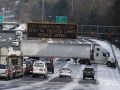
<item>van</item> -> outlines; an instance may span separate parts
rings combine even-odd
[[[37,76],[44,76],[44,78],[47,78],[47,66],[45,62],[38,60],[39,61],[35,61],[33,64],[33,72],[32,76],[33,78]]]

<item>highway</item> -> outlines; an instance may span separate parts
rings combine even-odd
[[[48,79],[44,79],[43,77],[36,78],[32,78],[32,76],[20,78],[12,79],[14,80],[5,81],[4,79],[0,79],[0,90],[119,90],[120,86],[120,73],[119,73],[117,68],[115,69],[105,66],[107,65],[94,64],[90,65],[95,69],[95,80],[88,79],[84,80],[83,79],[83,74],[82,70],[86,67],[86,65],[76,64],[71,58],[71,61],[67,61],[63,58],[55,58],[54,63],[54,67],[55,73],[53,74],[49,73],[48,76],[49,76]],[[0,33],[1,39],[0,43],[1,47],[4,41],[4,47],[8,45],[8,41],[10,43],[11,41],[12,40],[8,38],[14,38],[14,33],[4,33]],[[72,78],[59,78],[59,69],[63,68],[61,67],[67,67],[71,69],[72,71]],[[70,40],[68,39],[64,40],[60,40],[58,41],[54,39],[50,39],[47,41],[57,43],[63,43],[67,44],[69,43],[73,44],[85,42],[87,41],[83,39],[82,41],[78,40]],[[87,43],[90,43],[88,40]],[[41,38],[40,41],[42,40]],[[5,39],[6,39],[5,41],[4,40]],[[32,44],[31,45],[32,47]],[[26,47],[27,49],[27,46]]]

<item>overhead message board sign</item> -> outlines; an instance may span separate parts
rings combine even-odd
[[[42,23],[28,23],[27,26],[27,37],[30,38],[69,38],[73,39],[77,38],[77,25],[75,24],[56,24]]]

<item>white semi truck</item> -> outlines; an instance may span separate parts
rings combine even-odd
[[[87,47],[83,46],[85,47],[81,46],[81,49],[83,50],[81,50],[85,57],[84,58],[81,56],[83,58],[79,58],[79,63],[82,64],[84,63],[89,64],[93,63],[104,64],[108,66],[109,67],[113,67],[114,65],[114,68],[117,64],[117,63],[114,58],[112,58],[109,52],[104,48],[98,45],[95,45],[91,44],[89,45],[85,46]],[[87,50],[85,49],[88,48]]]
[[[115,66],[116,62],[114,58],[111,58],[111,57],[108,51],[102,47],[98,45],[90,44],[92,43],[82,42],[66,42],[62,41],[64,42],[59,42],[59,40],[55,41],[54,40],[50,42],[44,41],[45,42],[38,40],[23,40],[21,43],[21,49],[23,52],[23,56],[33,57],[36,56],[50,56],[57,57],[70,58],[79,59],[79,61],[81,64],[84,63],[101,63],[105,64],[110,67],[113,66]],[[31,46],[32,44],[32,48]]]

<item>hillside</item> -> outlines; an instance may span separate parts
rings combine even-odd
[[[114,0],[73,0],[73,2],[72,4],[72,0],[61,0],[62,1],[67,2],[67,5],[62,7],[64,8],[63,9],[67,10],[68,21],[71,22],[75,22],[81,24],[96,24],[109,25],[113,25],[114,23],[113,13],[112,9],[113,3]],[[8,9],[13,8],[15,8],[15,19],[21,22],[37,21],[41,21],[42,14],[44,14],[44,22],[45,21],[51,20],[51,18],[53,22],[55,18],[55,15],[67,15],[63,13],[60,13],[59,9],[61,10],[59,6],[58,10],[55,5],[61,6],[58,4],[57,4],[60,0],[48,0],[44,0],[44,13],[42,11],[43,0],[9,0],[9,2],[6,0],[0,0],[0,7],[2,8],[3,6]],[[15,6],[15,1],[20,2],[16,5]],[[56,13],[55,8],[57,11],[57,14],[54,13]]]

